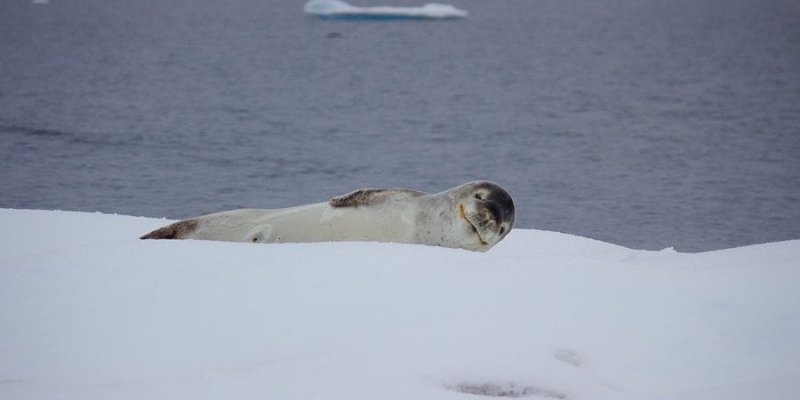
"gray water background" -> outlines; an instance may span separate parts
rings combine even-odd
[[[466,20],[442,22],[325,22],[302,13],[303,1],[251,0],[52,0],[44,6],[21,0],[0,1],[0,207],[94,211],[175,219],[240,207],[274,208],[320,201],[360,187],[406,187],[434,193],[476,178],[494,180],[510,190],[518,208],[517,227],[553,230],[586,236],[635,248],[697,251],[800,238],[800,2],[789,0],[454,0],[448,2],[471,12]],[[394,1],[390,4],[418,5],[424,2]]]

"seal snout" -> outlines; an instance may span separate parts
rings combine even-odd
[[[485,246],[489,244],[481,233],[486,231],[486,218],[481,218],[478,214],[480,213],[469,213],[465,210],[465,206],[461,204],[458,209],[460,217],[466,222],[470,229],[477,237],[480,243]]]
[[[502,236],[505,232],[505,227],[501,226],[503,219],[503,211],[491,203],[483,202],[476,205],[474,212],[467,214],[467,220],[484,236],[490,232]]]

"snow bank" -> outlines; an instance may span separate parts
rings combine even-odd
[[[327,19],[359,19],[370,20],[393,19],[440,19],[463,18],[467,16],[467,12],[447,4],[430,3],[423,6],[417,7],[380,6],[366,7],[359,7],[340,0],[309,0],[304,7],[304,12]]]
[[[696,254],[639,251],[560,233],[518,229],[488,253],[410,245],[351,243],[259,245],[196,241],[140,241],[136,237],[169,221],[155,219],[55,211],[0,210],[0,399],[469,399],[501,397],[588,399],[786,399],[800,396],[800,267],[800,240]]]

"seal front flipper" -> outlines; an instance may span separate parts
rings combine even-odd
[[[139,239],[185,239],[187,235],[195,231],[198,225],[198,221],[193,219],[179,221],[158,229],[144,235]]]
[[[354,207],[370,205],[375,205],[383,203],[389,196],[394,196],[398,194],[405,194],[409,197],[425,196],[428,193],[405,189],[360,189],[355,191],[342,195],[331,198],[328,203],[332,208],[349,207]]]

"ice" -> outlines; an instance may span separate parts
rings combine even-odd
[[[487,253],[414,245],[376,243],[263,244],[141,240],[137,237],[170,221],[93,213],[2,209],[0,221],[0,399],[435,399],[520,398],[611,399],[784,399],[800,397],[800,239],[696,254],[634,250],[572,235],[520,228]]]
[[[322,18],[339,19],[439,19],[462,18],[467,17],[467,12],[447,4],[431,3],[416,7],[379,6],[363,7],[354,6],[346,2],[337,0],[309,0],[304,7],[304,11]]]

